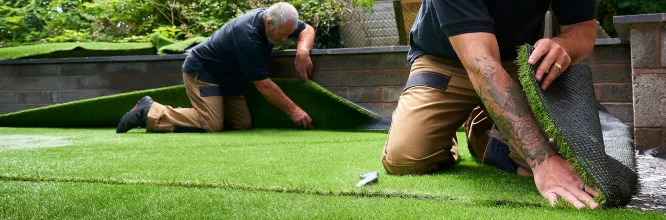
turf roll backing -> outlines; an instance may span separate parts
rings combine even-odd
[[[122,116],[142,97],[148,95],[161,104],[187,108],[192,106],[186,94],[184,86],[173,86],[164,88],[138,91],[71,102],[0,115],[0,126],[13,127],[115,127]],[[310,115],[313,120],[312,125],[317,129],[383,130],[389,129],[390,121],[374,113],[340,97],[311,81],[306,82],[299,79],[272,79],[283,90],[285,94]],[[276,107],[270,104],[256,89],[253,85],[249,84],[244,91],[253,120],[253,128],[298,128],[289,117]]]
[[[529,65],[527,61],[533,48],[529,45],[524,45],[518,51],[518,61],[520,80],[532,111],[546,133],[558,146],[559,154],[566,158],[573,169],[577,171],[583,181],[590,186],[595,186],[600,193],[595,199],[605,207],[621,206],[629,202],[632,195],[637,189],[637,176],[635,171],[633,149],[630,138],[630,134],[625,126],[601,108],[595,97],[590,67],[580,64],[570,66],[543,92],[535,78],[536,65]],[[627,136],[620,137],[610,140],[604,133],[622,134]]]

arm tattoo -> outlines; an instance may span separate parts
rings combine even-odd
[[[524,94],[519,85],[512,80],[508,74],[503,74],[500,63],[488,58],[490,56],[477,56],[471,66],[477,79],[473,83],[477,93],[486,107],[488,113],[494,121],[499,130],[506,138],[511,146],[521,146],[522,152],[525,159],[530,163],[532,168],[538,166],[548,158],[557,155],[551,145],[542,133],[540,127],[534,118],[531,113]]]

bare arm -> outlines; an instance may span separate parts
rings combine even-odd
[[[305,54],[309,55],[309,50],[314,46],[315,31],[313,27],[307,24],[306,23],[306,28],[299,34],[297,46],[297,54]]]
[[[296,57],[295,62],[295,66],[296,70],[299,74],[303,80],[307,81],[312,75],[312,71],[313,67],[312,62],[310,58],[310,50],[314,44],[315,32],[314,28],[306,24],[306,28],[299,34],[298,40]]]
[[[493,34],[487,33],[472,33],[458,35],[451,37],[451,42],[467,71],[476,91],[500,130],[509,140],[510,144],[523,147],[526,158],[533,169],[539,166],[545,160],[556,155],[548,141],[541,133],[537,123],[532,116],[524,95],[519,85],[511,79],[507,72],[502,68],[497,43]]]
[[[544,57],[536,72],[536,79],[541,82],[541,89],[546,90],[549,85],[563,72],[567,69],[570,64],[579,62],[589,55],[593,49],[596,36],[596,20],[591,20],[570,25],[566,25],[561,27],[563,33],[551,39],[541,39],[535,43],[535,49],[529,59],[529,63],[533,65],[542,57]],[[558,64],[562,67],[557,67],[554,63]]]
[[[499,130],[507,138],[510,145],[521,147],[523,156],[531,167],[534,173],[535,183],[541,194],[554,203],[557,197],[562,197],[578,208],[586,207],[581,201],[585,201],[592,207],[598,206],[590,196],[579,188],[583,183],[562,157],[558,156],[554,149],[542,132],[536,121],[532,115],[523,92],[518,84],[512,80],[508,74],[502,67],[497,42],[495,36],[489,33],[469,33],[452,36],[450,40],[454,49],[463,63],[468,73],[473,86]]]
[[[253,81],[258,91],[273,105],[277,107],[282,110],[285,114],[289,115],[294,123],[307,129],[312,129],[311,120],[308,114],[306,113],[290,99],[286,96],[282,90],[270,79],[263,79],[265,80]]]

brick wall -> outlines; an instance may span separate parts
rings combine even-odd
[[[125,92],[182,84],[182,80],[179,71],[182,60],[164,60],[133,62],[86,62],[83,58],[84,62],[58,63],[0,64],[0,114],[32,108]],[[53,59],[43,61],[59,61]]]
[[[609,43],[598,40],[594,50],[590,56],[582,62],[591,66],[592,71],[597,100],[612,114],[624,122],[633,126],[633,118],[632,85],[630,48],[628,44],[620,44],[616,42]]]
[[[130,91],[182,84],[180,68],[184,58],[181,54],[168,56],[146,56],[131,58],[81,58],[22,61],[0,61],[0,114],[31,108]],[[312,50],[312,57],[315,69],[313,80],[337,94],[385,116],[389,117],[397,105],[397,100],[408,76],[410,66],[406,59],[407,47],[382,47],[378,48],[364,48],[321,50]],[[633,116],[631,94],[631,73],[629,47],[627,44],[597,44],[594,53],[584,61],[592,67],[598,98],[610,112],[629,124],[633,124]],[[273,77],[299,77],[293,66],[293,52],[276,52],[268,65]]]

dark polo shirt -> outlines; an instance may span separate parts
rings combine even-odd
[[[502,61],[515,60],[517,55],[516,51],[517,47],[525,43],[533,44],[543,37],[545,13],[551,7],[561,25],[568,25],[590,20],[596,18],[597,0],[451,0],[423,0],[421,7],[410,33],[410,48],[407,59],[412,62],[421,55],[431,55],[454,60],[459,60],[448,38],[460,34],[476,32],[494,33],[498,42],[501,57]]]
[[[247,13],[232,20],[225,24],[206,41],[194,47],[182,66],[183,71],[193,77],[197,76],[200,81],[219,85],[219,90],[207,88],[207,95],[213,95],[238,96],[242,94],[243,87],[250,81],[256,81],[265,79],[269,77],[267,63],[273,48],[273,44],[269,43],[266,34],[263,20],[264,8],[251,10]],[[297,38],[307,25],[299,19],[296,30],[288,38]]]

